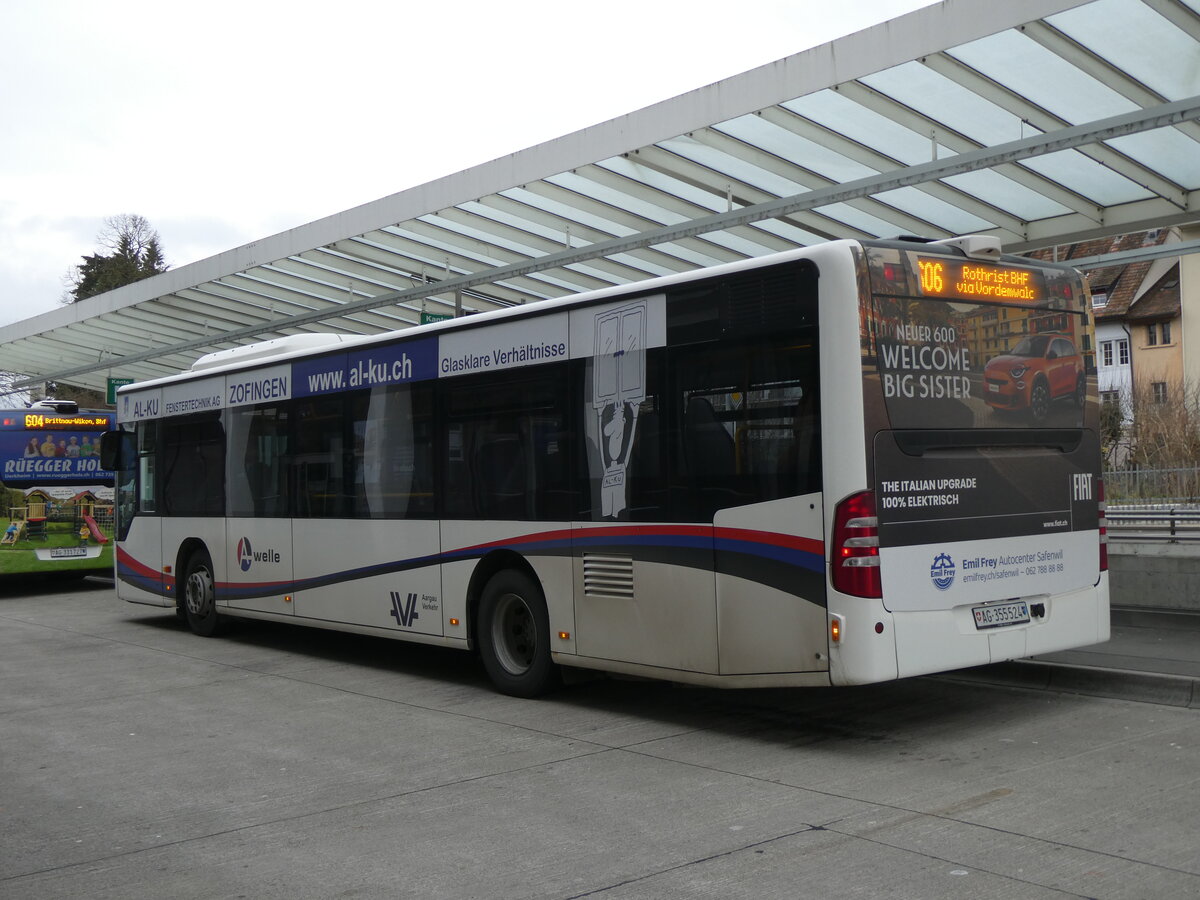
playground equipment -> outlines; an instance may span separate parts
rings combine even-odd
[[[82,518],[91,537],[96,543],[103,544],[107,543],[108,539],[101,531],[94,518],[90,515],[83,515]]]

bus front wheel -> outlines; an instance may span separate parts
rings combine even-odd
[[[206,552],[198,551],[190,557],[185,572],[182,602],[183,613],[189,627],[195,634],[208,637],[218,633],[222,624],[222,618],[218,615],[215,605],[215,591],[211,560]]]
[[[545,693],[558,683],[559,672],[550,655],[550,635],[546,603],[538,584],[524,572],[505,570],[494,576],[488,583],[482,595],[479,611],[478,633],[480,653],[486,671],[498,690],[511,696],[532,697]]]

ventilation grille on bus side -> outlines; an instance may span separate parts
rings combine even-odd
[[[584,591],[586,596],[618,597],[632,599],[634,594],[633,581],[633,557],[603,555],[583,553],[584,579]]]
[[[770,269],[759,269],[729,278],[726,283],[720,311],[722,332],[730,336],[748,334],[770,333],[781,327],[781,323],[800,324],[804,319],[799,301],[804,294],[803,276],[808,271],[794,265]]]

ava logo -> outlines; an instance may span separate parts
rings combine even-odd
[[[398,624],[403,627],[410,627],[419,616],[417,609],[418,594],[414,593],[408,593],[406,598],[402,601],[400,592],[390,592],[392,607],[390,615],[395,618]]]
[[[934,558],[930,573],[934,586],[940,590],[944,591],[950,588],[955,578],[956,570],[953,562],[949,554],[943,553]]]
[[[239,540],[237,547],[237,558],[241,569],[244,573],[250,569],[253,559],[251,544],[248,538],[244,537]]]

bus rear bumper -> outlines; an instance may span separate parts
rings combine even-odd
[[[1110,634],[1108,573],[1103,571],[1096,585],[1062,594],[1026,598],[1032,607],[1041,605],[1043,615],[1033,615],[1029,623],[989,629],[977,629],[971,605],[950,610],[905,612],[893,614],[899,677],[907,677],[995,663],[1100,643],[1108,640]]]

